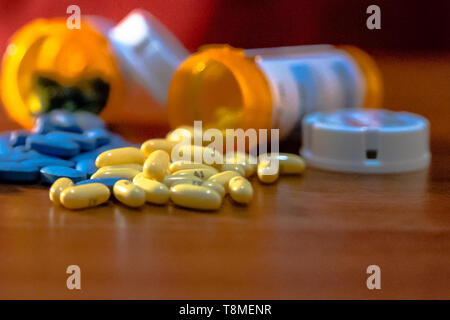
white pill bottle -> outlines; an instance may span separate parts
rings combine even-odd
[[[346,108],[356,108],[365,107],[376,108],[380,107],[382,98],[382,86],[380,73],[371,57],[360,49],[350,46],[317,45],[244,50],[225,45],[209,45],[202,48],[183,62],[176,71],[170,84],[168,102],[169,121],[172,127],[192,124],[194,120],[202,120],[204,128],[216,128],[222,130],[229,128],[244,128],[267,129],[278,128],[281,140],[296,132],[304,114],[316,111],[329,111]]]

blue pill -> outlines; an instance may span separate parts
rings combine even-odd
[[[27,130],[16,130],[11,132],[9,142],[12,147],[20,146],[25,145],[26,139],[30,134],[31,133]]]
[[[96,149],[95,150],[82,153],[79,154],[71,158],[70,160],[75,162],[79,162],[80,160],[89,159],[96,159],[98,155],[107,150],[112,149],[113,148],[109,148],[109,145],[107,145]]]
[[[75,168],[80,171],[86,173],[88,177],[89,177],[97,171],[97,168],[95,164],[95,159],[84,159],[79,161],[78,161]]]
[[[75,163],[71,161],[57,158],[47,157],[39,158],[38,158],[26,160],[20,163],[24,165],[35,166],[39,168],[40,168],[48,166],[57,166],[68,167],[73,168],[75,165]]]
[[[32,155],[34,154],[22,153],[15,153],[13,154],[7,155],[7,156],[2,158],[2,161],[15,162],[20,162],[28,160],[37,158],[37,156]]]
[[[48,114],[46,114],[39,116],[36,120],[33,129],[33,133],[40,134],[46,134],[51,131],[56,130],[55,129]]]
[[[0,137],[0,155],[5,155],[10,153],[14,150],[13,149],[10,144],[9,139],[9,134],[8,134]]]
[[[41,178],[44,183],[51,184],[59,178],[66,177],[70,179],[74,182],[85,180],[87,177],[86,173],[68,167],[60,166],[47,166],[40,169]]]
[[[28,150],[23,146],[17,146],[19,147],[15,147],[12,153],[6,156],[9,162],[10,161],[17,162],[22,161],[40,158],[52,158],[51,156],[45,155],[34,150]]]
[[[28,151],[29,151],[25,145],[19,145],[21,146],[17,146],[13,148],[13,153],[24,153]]]
[[[122,146],[123,145],[118,146],[117,144],[108,144],[91,151],[85,152],[71,158],[70,160],[77,162],[84,159],[96,159],[98,155],[108,150],[118,148]],[[128,146],[128,144],[124,145],[127,146]]]
[[[82,133],[83,131],[78,125],[72,113],[65,110],[54,110],[49,114],[50,116],[51,121],[55,129],[56,130],[72,132],[77,133]]]
[[[38,181],[40,176],[39,168],[35,166],[29,166],[18,163],[12,162],[0,162],[0,181],[4,182],[21,183],[30,183]]]
[[[65,140],[73,141],[79,145],[81,151],[90,151],[95,149],[96,147],[96,140],[92,138],[87,137],[84,135],[76,133],[59,131],[54,131],[54,132],[47,133],[46,138],[50,139]]]
[[[85,132],[84,134],[87,138],[96,140],[96,147],[100,147],[104,145],[109,144],[111,139],[110,134],[107,130],[99,128],[101,129],[93,129]]]
[[[111,139],[109,144],[114,148],[118,148],[123,147],[130,146],[130,143],[126,141],[119,135],[115,134],[111,134]]]
[[[29,149],[37,151],[44,154],[54,156],[68,158],[72,157],[80,153],[80,148],[78,144],[74,142],[68,140],[56,139],[47,138],[46,136],[38,135],[32,135],[27,138],[26,145]]]
[[[87,131],[93,129],[101,128],[105,128],[105,124],[102,119],[93,113],[86,111],[78,111],[74,113],[73,114],[75,120],[78,125],[83,131]]]
[[[33,150],[29,151],[24,148],[24,146],[17,146],[19,147],[14,147],[12,152],[8,154],[0,155],[0,161],[3,162],[18,162],[26,160],[40,158],[44,157],[48,157]]]
[[[117,177],[107,177],[109,178],[104,178],[90,179],[77,182],[76,185],[88,184],[93,183],[99,183],[103,184],[109,188],[112,191],[114,185],[117,181],[122,180],[128,180],[123,178]]]

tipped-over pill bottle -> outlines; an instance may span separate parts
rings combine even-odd
[[[372,59],[364,52],[354,46],[341,46],[321,45],[242,50],[226,45],[210,45],[201,48],[199,52],[192,55],[181,64],[173,76],[169,89],[168,106],[169,120],[172,128],[185,124],[192,124],[194,120],[203,120],[203,127],[223,129],[232,128],[249,128],[262,129],[279,128],[280,139],[289,136],[299,124],[303,115],[315,111],[335,110],[345,108],[371,107],[376,108],[380,106],[382,97],[382,87],[380,73]]]
[[[171,77],[178,66],[189,54],[184,47],[155,17],[143,10],[134,10],[115,26],[108,20],[93,16],[82,16],[79,28],[70,26],[64,18],[37,19],[20,28],[12,37],[3,57],[1,79],[1,96],[3,104],[10,116],[24,127],[32,128],[34,118],[39,115],[60,108],[72,111],[79,110],[92,111],[108,122],[127,123],[131,121],[146,123],[167,121],[166,104],[167,92]]]

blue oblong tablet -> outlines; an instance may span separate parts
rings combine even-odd
[[[12,152],[15,153],[24,153],[29,151],[26,147],[25,145],[21,145],[14,147]]]
[[[96,139],[87,137],[87,136],[81,134],[70,132],[58,131],[54,131],[49,133],[45,136],[47,139],[68,140],[76,143],[80,146],[80,150],[85,151],[90,151],[95,149],[96,147],[96,143],[97,143]]]
[[[68,167],[58,166],[47,166],[40,169],[40,171],[42,182],[46,183],[51,184],[59,178],[64,177],[70,178],[74,182],[81,181],[87,179],[86,173]]]
[[[105,128],[105,124],[102,119],[95,114],[87,111],[78,111],[74,113],[73,114],[73,118],[74,116],[75,120],[79,127],[80,127],[85,131],[93,129],[101,128]]]
[[[33,133],[38,134],[45,134],[51,131],[55,130],[55,129],[48,114],[44,114],[44,115],[39,116],[36,120],[34,124],[33,131]]]
[[[13,147],[13,152],[6,155],[4,155],[0,156],[1,160],[1,161],[14,162],[21,162],[27,160],[41,158],[48,158],[51,156],[45,155],[33,150],[27,150],[23,146],[19,146],[14,148]]]
[[[71,112],[64,110],[53,110],[49,115],[52,123],[55,130],[65,131],[77,133],[82,133],[83,131],[78,125],[75,119],[75,118]]]
[[[113,148],[117,148],[124,147],[132,145],[120,136],[121,135],[111,133],[111,139],[109,144],[113,146],[115,147]]]
[[[33,135],[28,137],[26,141],[26,145],[29,149],[37,151],[44,154],[54,156],[67,158],[72,157],[80,153],[80,148],[78,144],[72,141],[68,140],[47,138],[46,136],[38,135]]]
[[[12,162],[0,162],[0,182],[25,183],[30,183],[38,181],[40,176],[39,168],[35,166],[29,166],[18,163]]]
[[[5,135],[0,137],[0,155],[5,155],[11,153],[13,150],[9,142],[9,134]]]
[[[127,180],[126,178],[118,177],[107,177],[109,178],[104,178],[90,179],[77,182],[76,185],[88,184],[93,183],[100,183],[106,186],[111,190],[112,190],[115,183],[120,180]]]
[[[110,143],[110,134],[107,130],[100,128],[96,128],[98,129],[92,129],[85,132],[84,134],[87,138],[94,139],[96,142],[96,147],[100,147],[109,143]]]
[[[78,154],[70,159],[72,161],[77,162],[81,160],[88,159],[96,159],[97,156],[103,152],[110,149],[114,149],[112,148],[110,148],[109,145],[104,145],[106,146],[103,146],[94,150]]]
[[[86,173],[88,177],[89,177],[97,171],[97,168],[95,164],[95,158],[91,158],[93,159],[83,159],[77,162],[75,168],[80,171]]]
[[[9,142],[12,147],[15,147],[25,145],[26,139],[30,134],[31,133],[27,130],[14,130],[16,131],[12,131],[10,135]]]
[[[21,164],[31,166],[35,166],[40,168],[48,166],[57,166],[68,167],[72,168],[75,166],[75,162],[69,160],[65,160],[57,158],[49,157],[43,157],[39,158],[38,158],[26,160],[20,162]]]
[[[125,142],[120,144],[116,143],[113,144],[111,143],[102,146],[94,150],[81,153],[71,158],[70,160],[73,161],[77,162],[84,159],[96,159],[97,156],[103,152],[112,149],[129,146],[130,144]]]

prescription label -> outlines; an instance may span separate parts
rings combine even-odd
[[[280,129],[280,137],[284,138],[295,128],[305,114],[318,111],[329,111],[346,108],[355,108],[361,106],[364,98],[365,86],[364,78],[354,61],[346,54],[337,50],[331,52],[318,53],[295,56],[272,57],[268,58],[261,57],[256,60],[268,79],[273,99],[273,127]]]

